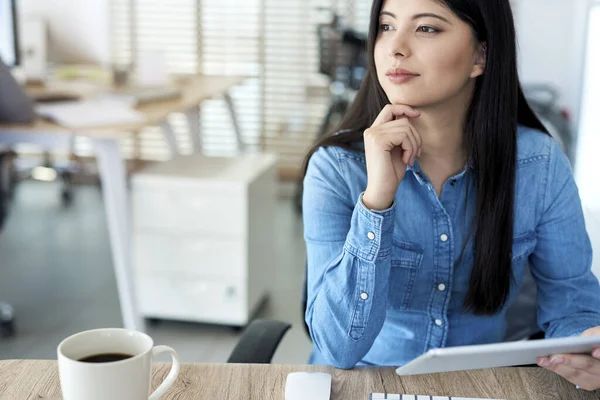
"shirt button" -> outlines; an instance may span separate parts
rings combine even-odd
[[[375,238],[375,234],[372,232],[368,232],[367,236],[370,240],[374,240]]]
[[[457,182],[456,180],[451,180],[450,184],[452,185],[450,186],[454,186],[458,183]]]
[[[448,240],[448,235],[444,234],[443,233],[440,237],[440,240],[443,242],[447,242]]]
[[[443,325],[443,321],[439,319],[437,319],[436,318],[435,323],[437,326],[441,326]]]
[[[362,292],[360,296],[362,300],[367,300],[369,296],[368,295],[366,292]]]
[[[446,290],[446,285],[442,283],[443,284],[439,284],[438,286],[438,290],[443,292],[444,291]]]

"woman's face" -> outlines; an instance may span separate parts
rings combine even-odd
[[[441,104],[463,94],[470,94],[474,86],[474,79],[483,73],[485,61],[485,54],[482,47],[474,37],[470,26],[455,15],[446,6],[435,0],[384,0],[379,19],[379,31],[374,50],[374,57],[379,81],[392,104],[403,104],[415,107],[424,107]]]

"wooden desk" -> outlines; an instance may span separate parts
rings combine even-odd
[[[183,95],[177,99],[150,103],[134,108],[145,118],[144,122],[132,124],[107,125],[81,129],[71,129],[40,118],[32,124],[18,125],[0,124],[0,130],[4,131],[25,132],[33,131],[57,134],[65,134],[99,138],[111,138],[115,137],[122,138],[124,133],[136,132],[148,126],[162,125],[171,113],[188,113],[206,100],[219,96],[225,97],[227,104],[231,107],[231,99],[228,93],[229,89],[244,82],[246,78],[235,76],[214,76],[195,75],[180,77],[174,81],[174,85],[180,88]],[[42,93],[46,90],[51,91],[62,89],[61,91],[78,95],[83,99],[89,98],[109,91],[110,87],[88,85],[84,86],[75,82],[65,82],[59,85],[55,83],[45,88],[29,88],[28,93]]]
[[[138,312],[134,293],[130,238],[130,217],[125,166],[120,151],[119,140],[148,126],[159,125],[163,128],[167,142],[173,154],[179,153],[174,133],[167,120],[170,113],[181,112],[186,114],[190,128],[194,150],[201,151],[199,104],[205,100],[218,96],[223,96],[227,102],[238,136],[238,145],[242,145],[234,109],[228,90],[235,85],[242,83],[245,78],[195,75],[177,81],[182,90],[182,95],[179,99],[148,104],[136,109],[145,117],[145,121],[140,123],[95,127],[77,130],[67,128],[41,119],[31,124],[17,125],[0,125],[0,144],[33,143],[48,147],[70,148],[73,136],[84,136],[90,138],[96,152],[103,189],[104,204],[107,217],[111,247],[124,327],[144,331],[145,327],[143,319]],[[81,93],[84,98],[108,90],[100,87]],[[65,82],[65,91],[69,91],[69,84]],[[51,90],[57,89],[55,84]],[[78,93],[75,88],[71,92]]]
[[[580,390],[561,378],[542,368],[511,368],[457,372],[407,377],[398,377],[392,368],[358,369],[347,371],[321,366],[274,365],[196,364],[183,364],[177,382],[162,399],[167,400],[284,400],[284,390],[287,373],[295,371],[319,371],[331,373],[333,378],[331,400],[367,400],[370,392],[380,392],[490,398],[513,400],[590,400],[600,398],[599,394]],[[16,361],[0,361],[0,400],[42,400],[60,400],[61,396],[57,361],[42,361],[20,360]],[[167,375],[171,364],[157,364],[154,369],[152,388],[156,387]]]

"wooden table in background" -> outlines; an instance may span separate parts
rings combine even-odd
[[[284,400],[285,381],[288,373],[298,371],[319,371],[331,373],[333,378],[331,400],[367,400],[371,392],[490,398],[512,400],[591,400],[600,398],[600,394],[576,389],[572,384],[543,368],[507,368],[400,377],[396,375],[393,368],[376,368],[347,370],[339,370],[324,366],[284,365],[200,364],[183,364],[178,380],[162,399],[171,400]],[[0,400],[61,400],[57,361],[16,360],[12,361],[0,361]],[[153,376],[153,389],[165,378],[171,365],[162,363],[155,366]]]
[[[192,75],[175,80],[175,84],[181,88],[181,98],[146,104],[135,108],[146,120],[137,123],[104,125],[80,129],[68,128],[46,120],[39,119],[33,123],[16,125],[0,124],[0,144],[11,145],[22,143],[32,143],[46,147],[70,149],[74,136],[81,136],[89,138],[94,148],[99,166],[100,178],[103,184],[103,195],[115,272],[124,327],[145,332],[145,323],[137,308],[134,292],[130,242],[130,217],[125,164],[120,151],[120,140],[127,138],[150,126],[160,126],[164,132],[166,141],[173,155],[179,152],[174,132],[168,121],[168,117],[173,113],[184,113],[188,120],[193,148],[195,152],[201,151],[200,121],[199,106],[203,101],[220,96],[224,98],[228,106],[237,136],[238,147],[242,146],[238,123],[232,101],[228,91],[234,86],[243,83],[245,77]],[[77,95],[84,99],[110,91],[109,87],[86,85],[75,82],[54,82],[46,88],[30,89],[29,94],[60,91]]]

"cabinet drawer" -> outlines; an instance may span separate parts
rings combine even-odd
[[[140,310],[144,316],[189,321],[229,324],[234,325],[245,325],[248,320],[248,315],[245,286],[240,281],[212,281],[192,278],[178,277],[171,277],[166,273],[143,274],[138,271],[136,275],[136,286]]]
[[[234,235],[240,236],[245,234],[247,225],[246,216],[246,194],[241,190],[231,190],[223,192],[212,193],[190,188],[179,188],[175,190],[148,188],[142,185],[137,185],[132,192],[133,222],[134,229],[161,229],[173,232],[201,233],[208,234],[212,233]]]
[[[192,276],[225,276],[239,278],[245,278],[247,274],[246,264],[247,260],[246,243],[241,240],[202,236],[177,236],[157,233],[143,232],[135,232],[133,236],[133,256],[135,270],[144,271],[167,271],[174,275],[180,273]]]

